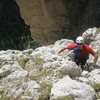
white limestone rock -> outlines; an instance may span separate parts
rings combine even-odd
[[[89,72],[84,70],[83,70],[81,74],[82,77],[88,77]]]
[[[28,74],[28,72],[23,70],[24,71],[15,71],[11,73],[11,74],[7,76],[7,79],[14,79],[22,77],[26,77]]]
[[[68,75],[67,74],[71,77],[79,77],[80,76],[82,71],[80,67],[75,64],[75,62],[69,61],[63,61],[63,62],[60,68],[59,67],[59,72],[63,73],[64,75]]]
[[[95,97],[96,94],[94,90],[90,86],[85,84],[86,83],[81,83],[71,79],[69,76],[67,76],[61,79],[56,83],[53,84],[53,88],[51,90],[51,99],[49,100],[53,100],[54,98],[57,99],[60,97],[61,98],[65,96],[71,95],[74,96],[75,100],[96,100]]]

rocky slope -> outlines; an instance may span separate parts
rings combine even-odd
[[[52,45],[51,45],[40,47],[34,50],[32,49],[22,50],[24,51],[12,50],[0,51],[0,99],[3,100],[100,100],[100,58],[99,58],[95,69],[92,68],[93,57],[91,55],[88,62],[89,64],[89,69],[87,69],[82,72],[81,68],[76,65],[67,55],[68,54],[68,50],[66,50],[60,54],[58,54],[58,51],[62,48],[74,42],[71,40],[66,39],[62,39],[57,41]],[[95,41],[91,42],[91,46],[96,50],[98,49],[100,53],[100,32],[97,33],[99,34],[96,33]]]

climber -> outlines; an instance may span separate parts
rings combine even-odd
[[[96,63],[98,59],[98,56],[95,51],[86,44],[84,42],[84,38],[82,36],[78,36],[76,40],[76,43],[74,43],[66,47],[61,49],[58,53],[60,53],[66,49],[71,50],[73,51],[74,61],[79,67],[80,65],[82,69],[82,71],[84,67],[87,60],[88,60],[89,56],[89,54],[93,55],[94,56],[93,67],[95,68]],[[70,57],[70,54],[69,55]],[[72,54],[71,55],[72,57]]]

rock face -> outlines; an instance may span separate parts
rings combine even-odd
[[[58,99],[59,100],[59,97],[63,97],[67,95],[74,95],[74,99],[72,99],[72,100],[76,99],[74,100],[96,100],[95,97],[95,93],[93,89],[88,85],[81,83],[80,83],[76,81],[71,80],[68,76],[67,76],[63,78],[58,81],[57,83],[53,84],[53,88],[51,89],[51,93],[54,97],[56,99],[50,99],[53,100],[57,100]]]
[[[17,49],[22,50],[28,47],[29,42],[32,40],[31,36],[30,29],[29,25],[26,25],[24,21],[20,15],[20,11],[18,10],[20,10],[18,6],[15,1],[16,0],[0,0],[0,50],[13,49]]]
[[[40,43],[40,44],[44,45],[53,43],[57,40],[63,38],[74,38],[78,35],[83,33],[82,32],[86,30],[91,27],[96,27],[100,26],[100,19],[99,21],[100,15],[100,0],[17,0],[17,2],[20,7],[21,14],[27,24],[31,25],[30,26],[32,37],[34,39]]]
[[[96,27],[100,26],[100,19],[99,21],[100,15],[100,0],[15,0],[0,0],[0,49],[18,49],[22,50],[23,49],[28,48],[29,41],[31,40],[31,34],[33,39],[34,40],[40,44],[43,45],[45,45],[53,43],[57,40],[63,38],[74,38],[78,35],[83,33],[82,32],[91,27]]]

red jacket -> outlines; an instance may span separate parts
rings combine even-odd
[[[78,56],[82,57],[87,54],[90,54],[94,56],[96,53],[94,50],[87,45],[85,44],[84,43],[81,51],[80,50],[80,55]],[[74,43],[66,47],[66,49],[71,50],[73,50],[76,46],[77,48],[77,43]]]

